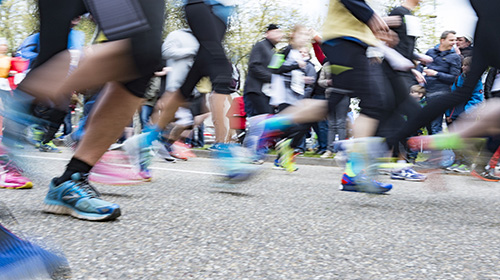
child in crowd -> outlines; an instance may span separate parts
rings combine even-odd
[[[427,101],[426,98],[426,88],[418,84],[415,85],[411,86],[410,91],[410,96],[414,98],[420,105],[421,107],[425,106]],[[419,151],[407,148],[407,157],[409,162],[414,163],[416,161],[418,154]],[[424,128],[419,129],[415,135],[412,136],[415,136],[425,135],[427,134],[427,130],[424,126]]]

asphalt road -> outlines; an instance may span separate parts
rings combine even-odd
[[[220,182],[216,174],[220,172],[213,159],[199,158],[173,164],[156,160],[153,165],[154,181],[135,186],[98,186],[105,199],[122,205],[122,215],[117,221],[104,223],[83,221],[64,216],[45,214],[41,210],[49,179],[61,173],[70,156],[69,150],[61,154],[29,153],[24,158],[29,164],[24,168],[36,186],[31,190],[0,190],[1,207],[10,209],[17,221],[3,214],[3,221],[10,229],[36,242],[63,250],[71,265],[74,279],[500,279],[500,183],[484,182],[469,176],[433,174],[423,183],[397,181],[394,189],[387,195],[371,195],[337,191],[342,170],[336,167],[302,165],[293,175],[273,169],[269,163],[264,164],[261,174],[251,180],[233,187]]]

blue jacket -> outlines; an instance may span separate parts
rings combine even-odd
[[[234,13],[235,9],[235,6],[231,5],[226,5],[222,2],[224,1],[216,0],[184,0],[184,5],[191,4],[200,3],[204,3],[212,7],[212,13],[216,15],[218,17],[224,22],[226,26],[228,25],[230,16]]]
[[[467,102],[459,105],[453,108],[446,111],[446,116],[451,116],[454,121],[461,113],[462,113],[474,108],[477,105],[484,101],[483,83],[479,80],[475,87],[471,97]],[[452,86],[452,91],[455,91],[457,88],[462,87],[465,79],[465,75],[461,74],[458,78],[456,82]]]
[[[29,69],[32,65],[39,52],[39,33],[34,33],[36,34],[31,35],[25,39],[21,45],[17,50],[15,56],[30,60]],[[67,49],[82,49],[85,43],[85,34],[81,31],[71,29],[68,36],[68,40]]]
[[[426,54],[432,57],[434,61],[426,66],[428,68],[436,71],[439,73],[434,77],[426,76],[426,82],[427,80],[426,89],[429,94],[430,93],[445,91],[450,91],[452,86],[456,79],[460,75],[461,69],[461,58],[454,50],[442,51],[439,50],[439,46],[436,46],[435,48],[428,50]]]

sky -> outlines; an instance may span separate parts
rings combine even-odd
[[[468,0],[440,0],[441,4],[437,6],[437,13],[439,21],[443,28],[443,30],[455,30],[459,34],[461,34],[473,36],[474,32],[475,25],[477,18]]]

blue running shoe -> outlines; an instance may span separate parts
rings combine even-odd
[[[138,135],[135,135],[126,140],[122,146],[126,153],[129,155],[131,163],[136,168],[138,172],[141,172],[145,174],[150,174],[149,166],[150,166],[154,157],[154,153],[153,144],[149,145],[148,138],[149,137],[148,133],[143,133]]]
[[[417,172],[411,168],[407,167],[409,168],[404,168],[397,171],[395,171],[391,172],[391,179],[398,180],[405,180],[409,181],[422,182],[426,180],[427,176],[424,175]]]
[[[44,211],[49,213],[58,214],[69,215],[80,219],[94,221],[103,221],[115,219],[121,215],[120,206],[106,201],[99,198],[100,194],[88,181],[88,174],[74,173],[70,180],[64,182],[56,187],[54,178],[49,186],[49,190],[44,202],[45,206]]]
[[[372,179],[370,179],[362,172],[355,177],[351,177],[344,173],[341,183],[340,190],[344,191],[369,193],[376,194],[382,194],[391,190],[392,188],[392,184],[388,184],[382,183]]]
[[[21,239],[0,225],[0,279],[39,279],[38,277],[57,279],[68,279],[70,275],[69,265],[65,257],[61,254],[57,254],[43,249],[27,241]]]
[[[257,173],[258,167],[252,164],[252,158],[248,150],[236,144],[220,144],[220,149],[214,152],[214,157],[218,159],[217,163],[221,171],[223,171],[225,179],[231,182],[241,182],[246,180],[252,177]]]

